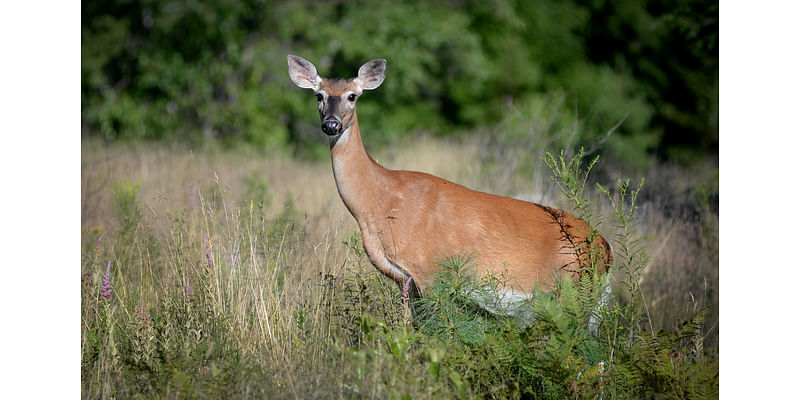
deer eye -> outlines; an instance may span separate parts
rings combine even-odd
[[[317,93],[316,96],[316,97],[318,101],[322,101],[323,99],[323,95],[321,93]]]
[[[356,95],[355,94],[351,94],[348,96],[348,100],[352,102],[355,101],[356,97]]]

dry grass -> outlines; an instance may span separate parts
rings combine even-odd
[[[140,199],[147,207],[149,213],[156,216],[165,210],[194,209],[198,207],[197,194],[219,184],[227,191],[230,198],[240,199],[246,196],[249,183],[263,183],[269,200],[266,211],[270,214],[280,211],[286,198],[291,198],[297,208],[307,213],[312,232],[319,233],[331,225],[348,227],[347,232],[357,229],[338,196],[329,163],[297,160],[283,153],[275,152],[263,154],[226,152],[218,150],[195,152],[186,149],[152,145],[133,145],[107,146],[95,141],[84,141],[82,147],[82,163],[81,220],[83,228],[100,227],[111,228],[114,221],[110,194],[112,183],[126,179],[132,182],[141,182]],[[377,161],[388,168],[417,170],[458,181],[466,177],[479,175],[479,166],[469,166],[476,151],[475,143],[459,144],[424,136],[397,149],[386,149],[373,155]]]

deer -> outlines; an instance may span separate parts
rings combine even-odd
[[[592,228],[585,222],[565,211],[534,203],[473,190],[428,173],[384,168],[368,154],[363,144],[355,105],[364,91],[377,89],[386,77],[386,59],[375,59],[361,65],[355,78],[322,78],[312,63],[299,56],[287,55],[290,80],[300,88],[313,90],[316,96],[322,131],[328,138],[334,179],[340,198],[358,226],[366,255],[375,268],[402,287],[404,296],[412,287],[419,296],[431,284],[444,258],[459,254],[469,254],[476,275],[506,276],[500,305],[484,305],[488,312],[515,315],[515,308],[537,288],[553,289],[558,274],[566,274],[573,279],[578,279],[589,256],[589,247],[601,254],[599,270],[604,275],[613,261],[611,246],[601,235],[590,235]]]

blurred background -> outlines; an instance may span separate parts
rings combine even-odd
[[[212,142],[224,146],[274,150],[309,159],[327,158],[327,146],[323,146],[312,95],[293,86],[286,73],[286,54],[297,54],[310,60],[325,77],[352,77],[362,63],[375,58],[388,59],[386,82],[359,104],[359,117],[368,147],[380,148],[419,132],[451,137],[490,133],[512,142],[524,142],[530,133],[495,129],[513,120],[548,119],[547,129],[552,132],[567,130],[570,134],[552,135],[553,147],[587,145],[632,169],[667,161],[687,166],[716,161],[718,150],[718,3],[696,0],[544,1],[482,0],[419,1],[317,1],[313,0],[139,1],[82,1],[81,80],[82,137],[101,137],[108,141],[154,141],[195,145]]]

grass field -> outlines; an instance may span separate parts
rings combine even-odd
[[[636,239],[643,250],[637,284],[642,309],[630,312],[622,285],[614,286],[620,300],[612,302],[597,339],[589,338],[565,300],[582,294],[561,293],[560,302],[536,305],[555,316],[523,329],[504,319],[485,315],[445,295],[435,298],[442,304],[460,304],[451,335],[410,327],[398,288],[377,272],[363,254],[355,224],[338,197],[329,162],[300,161],[280,153],[233,152],[216,149],[193,151],[161,145],[109,145],[87,139],[82,143],[81,238],[81,345],[82,398],[475,398],[621,398],[657,393],[669,398],[714,396],[718,386],[718,221],[715,167],[687,169],[662,165],[645,172],[648,181],[639,195]],[[569,203],[550,179],[538,148],[525,159],[475,138],[458,142],[424,137],[372,155],[386,167],[426,171],[477,189],[567,208]],[[601,232],[608,237],[619,236],[610,204],[592,184],[586,189]],[[589,179],[612,188],[620,170],[601,161]],[[630,315],[642,315],[641,320],[623,322]],[[462,279],[455,264],[453,280]],[[695,316],[705,308],[701,322]]]

